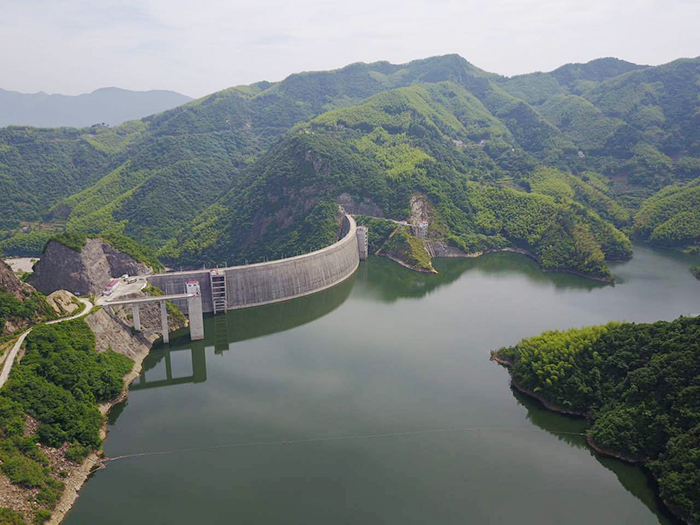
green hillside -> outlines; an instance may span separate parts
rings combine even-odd
[[[578,164],[570,166],[576,171],[586,168],[611,176],[623,190],[629,190],[630,185],[647,190],[644,195],[674,181],[697,177],[700,173],[700,103],[698,96],[700,73],[700,59],[680,59],[659,67],[643,67],[613,59],[602,59],[583,64],[570,64],[552,72],[524,75],[501,81],[503,88],[513,95],[528,101],[585,155]]]
[[[29,246],[34,249],[47,237],[43,231],[47,224],[93,232],[123,233],[154,247],[161,247],[183,229],[185,224],[216,200],[251,162],[270,147],[278,137],[293,126],[331,108],[350,105],[388,88],[429,79],[441,80],[457,75],[490,76],[456,56],[447,56],[397,66],[386,63],[355,64],[336,71],[296,74],[275,85],[267,82],[224,90],[172,110],[113,128],[98,126],[81,129],[64,128],[45,130],[30,128],[7,128],[0,131],[0,204],[3,213],[0,232],[6,238],[24,224],[35,229],[36,242],[14,240],[4,247]]]
[[[631,253],[628,239],[592,209],[576,201],[589,202],[611,215],[619,214],[623,223],[628,217],[604,193],[580,179],[571,179],[578,191],[564,197],[503,187],[509,165],[534,166],[534,160],[518,146],[508,129],[487,113],[483,105],[462,87],[449,83],[423,84],[381,93],[355,106],[328,112],[293,130],[243,176],[243,181],[205,213],[169,256],[193,264],[198,260],[240,262],[265,256],[278,257],[312,249],[332,241],[336,233],[332,220],[336,212],[332,204],[340,194],[348,194],[357,201],[371,202],[389,218],[410,219],[410,198],[417,194],[424,195],[434,209],[430,235],[471,252],[515,246],[534,253],[546,269],[570,269],[599,277],[609,278],[604,257],[625,257]],[[317,229],[321,215],[328,220],[329,228]],[[528,174],[518,174],[526,183]]]
[[[687,186],[675,185],[667,187],[645,201],[635,216],[635,229],[644,239],[655,245],[670,247],[680,247],[693,245],[700,246],[700,180],[697,180]]]
[[[470,251],[513,246],[533,252],[545,268],[565,268],[599,276],[608,275],[603,258],[624,257],[630,253],[628,240],[615,228],[629,229],[636,206],[666,185],[686,184],[700,175],[699,59],[682,60],[658,67],[643,67],[610,58],[564,66],[552,72],[507,78],[482,71],[455,54],[395,65],[386,62],[354,64],[335,71],[300,73],[276,83],[263,82],[227,89],[166,112],[111,128],[58,129],[8,128],[0,130],[0,196],[0,247],[7,253],[36,254],[48,237],[61,230],[134,238],[174,264],[229,263],[283,256],[320,246],[336,237],[334,201],[342,194],[371,201],[392,219],[408,219],[410,198],[419,192],[436,211],[434,235]],[[526,215],[499,219],[503,198],[520,203],[510,211]],[[539,224],[512,225],[532,220],[544,221],[562,237],[540,236]]]

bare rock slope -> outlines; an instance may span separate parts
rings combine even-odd
[[[85,245],[79,252],[67,247],[59,242],[53,241],[47,245],[42,259],[36,264],[30,282],[37,290],[46,295],[60,289],[65,289],[77,295],[99,294],[114,276],[119,276],[124,274],[135,275],[148,274],[152,270],[146,265],[121,252],[99,239],[87,239]]]
[[[17,297],[21,296],[23,285],[16,276],[10,266],[5,263],[4,261],[0,260],[0,290],[10,293]]]

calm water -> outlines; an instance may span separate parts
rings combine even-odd
[[[531,260],[515,254],[494,254],[474,260],[437,260],[438,276],[413,273],[383,259],[370,259],[350,281],[316,296],[206,319],[207,341],[192,344],[184,331],[168,348],[154,349],[145,364],[146,372],[125,403],[112,412],[110,435],[104,447],[108,457],[149,452],[170,452],[126,458],[112,463],[91,478],[66,521],[70,525],[234,523],[255,524],[436,524],[495,523],[630,524],[671,523],[659,509],[652,489],[642,470],[591,454],[580,435],[586,422],[553,414],[510,389],[507,371],[489,360],[489,351],[542,331],[623,319],[640,322],[700,313],[700,285],[687,270],[698,259],[637,247],[633,261],[613,266],[620,284],[608,287],[565,274],[543,274]]]

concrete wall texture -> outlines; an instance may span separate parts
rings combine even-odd
[[[340,283],[354,273],[359,264],[359,254],[355,220],[347,215],[343,218],[342,238],[337,242],[320,250],[299,256],[268,262],[218,269],[226,275],[227,301],[227,309],[231,310],[273,303],[299,297],[320,291]],[[187,281],[198,281],[201,289],[203,312],[213,312],[213,305],[209,269],[152,275],[148,278],[151,283],[160,288],[167,294],[183,294]],[[175,301],[184,312],[188,312],[187,300]]]

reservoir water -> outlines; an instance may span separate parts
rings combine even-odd
[[[617,320],[646,322],[700,313],[700,283],[687,271],[699,258],[637,246],[633,260],[611,266],[619,284],[607,286],[566,274],[545,274],[528,258],[515,254],[492,254],[476,259],[436,260],[439,275],[416,274],[384,259],[370,258],[349,281],[322,293],[289,302],[206,318],[206,341],[189,343],[187,330],[175,334],[169,347],[154,348],[144,364],[145,372],[133,386],[127,401],[114,409],[110,417],[110,434],[104,448],[107,457],[127,456],[92,475],[65,522],[70,525],[153,524],[484,524],[635,524],[672,523],[660,507],[651,484],[641,469],[593,454],[584,443],[585,422],[554,414],[510,389],[507,371],[489,360],[489,351],[541,332]]]

